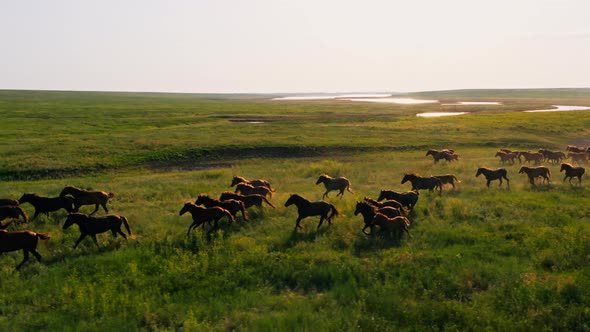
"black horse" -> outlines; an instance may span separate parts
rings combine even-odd
[[[477,177],[481,174],[483,174],[488,182],[486,184],[489,189],[490,183],[491,181],[495,180],[499,180],[500,184],[498,185],[501,186],[503,182],[502,181],[503,177],[506,180],[508,188],[509,186],[509,180],[507,177],[507,173],[506,169],[502,168],[496,169],[494,170],[486,168],[478,168],[477,172],[476,173],[476,177]]]
[[[441,180],[436,177],[425,177],[419,176],[413,173],[406,173],[402,179],[401,184],[405,184],[408,180],[412,185],[412,190],[428,189],[431,193],[434,189],[439,188],[439,197],[442,193],[442,184]]]
[[[100,204],[106,213],[108,213],[108,210],[106,206],[108,200],[114,196],[114,193],[109,193],[102,191],[90,191],[82,189],[72,186],[66,186],[60,194],[61,198],[67,195],[71,195],[74,199],[74,212],[78,212],[79,208],[84,205],[95,205],[95,210],[89,215],[92,215],[98,211]]]
[[[18,219],[21,215],[23,218],[23,222],[25,223],[29,221],[27,214],[18,206],[0,206],[0,221],[1,221],[7,218],[11,218]]]
[[[417,202],[419,197],[419,193],[416,189],[408,192],[403,192],[401,193],[389,190],[382,190],[377,200],[381,201],[385,199],[398,201],[400,203],[404,206],[411,210],[413,209]]]
[[[581,185],[581,179],[585,172],[585,168],[581,167],[575,167],[568,163],[562,163],[561,165],[560,172],[565,171],[566,174],[563,180],[564,183],[568,176],[570,185],[573,177],[577,177],[578,179],[579,185]]]
[[[81,213],[70,213],[67,218],[63,226],[64,230],[76,223],[79,227],[81,234],[74,246],[75,249],[81,241],[87,236],[91,236],[96,246],[99,246],[96,238],[96,234],[103,233],[110,230],[114,238],[119,234],[127,240],[127,236],[121,231],[121,225],[124,224],[129,235],[132,236],[132,233],[128,221],[125,216],[114,215],[110,215],[98,217],[89,216]]]
[[[328,222],[331,225],[331,220],[334,216],[338,216],[339,212],[334,205],[323,201],[310,202],[310,201],[302,197],[297,194],[292,194],[286,202],[285,205],[287,207],[293,204],[297,206],[298,213],[298,217],[296,221],[295,230],[298,228],[302,228],[300,225],[300,221],[305,218],[310,216],[314,216],[321,215],[317,230],[322,224],[325,218]]]
[[[36,194],[32,193],[25,193],[19,200],[19,204],[30,203],[35,209],[34,215],[32,219],[36,219],[39,214],[44,213],[49,216],[49,212],[53,212],[61,209],[65,209],[68,213],[73,211],[73,202],[74,200],[70,197],[42,197]]]

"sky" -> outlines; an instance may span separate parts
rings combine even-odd
[[[0,0],[0,89],[191,92],[196,93],[393,92],[480,88],[523,88],[590,87],[590,0],[298,0],[294,1],[272,0],[99,0]]]

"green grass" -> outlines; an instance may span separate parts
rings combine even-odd
[[[590,116],[583,112],[532,114],[513,112],[506,106],[454,118],[420,119],[412,115],[435,106],[391,106],[330,102],[275,103],[262,99],[226,99],[190,95],[4,92],[0,112],[11,120],[2,133],[2,175],[17,180],[0,182],[3,197],[19,198],[25,191],[54,196],[67,184],[116,193],[109,205],[112,213],[126,215],[137,238],[127,241],[99,235],[100,249],[89,240],[72,250],[78,229],[61,230],[66,214],[61,211],[19,228],[51,233],[52,239],[38,247],[44,263],[29,262],[18,273],[13,270],[23,257],[21,252],[0,255],[0,329],[5,330],[309,330],[555,330],[584,331],[590,329],[590,232],[587,182],[578,188],[562,183],[558,167],[550,164],[552,183],[533,190],[517,165],[506,166],[512,186],[485,188],[485,180],[474,176],[478,166],[502,167],[494,153],[500,146],[532,150],[544,145],[561,150],[568,143],[586,140]],[[376,197],[381,189],[408,190],[408,185],[400,183],[403,173],[412,171],[425,175],[453,173],[462,181],[454,191],[446,187],[441,197],[424,191],[412,216],[411,237],[398,241],[361,234],[362,218],[353,214],[356,202],[366,196]],[[215,196],[228,189],[233,175],[268,179],[277,190],[272,199],[277,208],[250,209],[251,221],[226,225],[209,241],[200,228],[189,237],[185,236],[191,217],[177,215],[183,203],[204,192]],[[296,208],[282,206],[291,192],[315,200],[320,199],[324,188],[314,185],[319,173],[349,177],[355,194],[346,193],[341,201],[331,192],[329,199],[342,213],[331,226],[315,230],[319,218],[303,219],[304,230],[294,232]],[[435,164],[425,155],[425,148],[455,148],[461,156],[459,162]],[[275,120],[258,126],[231,122],[227,119],[253,118]],[[514,106],[536,105],[536,99],[524,100]],[[210,164],[223,167],[199,170],[194,167]],[[28,214],[33,213],[31,205],[23,205]]]

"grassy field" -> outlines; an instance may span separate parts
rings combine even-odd
[[[17,198],[27,191],[55,197],[66,184],[116,193],[109,204],[112,213],[126,215],[137,238],[126,241],[99,235],[99,249],[88,238],[76,249],[71,249],[79,234],[76,227],[61,230],[66,214],[61,211],[27,224],[10,227],[51,233],[51,239],[38,247],[44,262],[28,262],[18,273],[13,269],[22,259],[21,252],[0,255],[0,330],[238,330],[267,331],[286,330],[553,330],[586,331],[590,329],[590,211],[588,182],[576,187],[563,182],[559,167],[551,164],[552,184],[531,188],[518,165],[507,165],[510,187],[485,187],[485,179],[474,177],[477,167],[502,167],[494,155],[498,148],[563,150],[566,144],[590,145],[590,112],[523,113],[518,110],[543,108],[555,104],[590,105],[589,91],[508,91],[448,92],[444,95],[422,94],[446,101],[481,100],[502,101],[502,106],[469,106],[470,115],[430,119],[416,118],[415,113],[448,108],[440,105],[389,105],[335,101],[296,102],[272,101],[256,96],[186,95],[118,93],[0,91],[0,111],[5,125],[1,133],[0,196]],[[381,189],[410,190],[409,185],[399,183],[405,171],[431,175],[453,173],[462,181],[455,190],[446,187],[441,197],[424,191],[410,217],[412,237],[397,241],[379,236],[369,237],[361,233],[362,218],[353,214],[356,202],[366,196],[376,197]],[[233,175],[268,179],[277,190],[271,199],[276,208],[250,209],[251,221],[226,224],[209,240],[201,228],[186,236],[191,217],[177,215],[184,202],[194,200],[200,192],[216,196],[228,189]],[[313,200],[321,199],[323,188],[314,184],[321,173],[350,178],[354,192],[338,200],[333,192],[328,199],[342,212],[333,225],[316,231],[318,218],[303,219],[304,229],[294,232],[296,208],[282,206],[292,192]],[[427,148],[454,148],[461,157],[458,162],[434,164],[425,154]],[[27,204],[22,207],[31,215],[34,209]]]

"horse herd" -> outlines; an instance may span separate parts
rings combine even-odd
[[[29,258],[29,252],[41,262],[41,257],[36,250],[38,239],[46,240],[50,238],[50,234],[33,232],[28,230],[10,232],[6,229],[11,223],[22,218],[22,222],[27,223],[30,219],[20,205],[28,203],[34,207],[34,220],[41,214],[45,214],[62,209],[66,210],[68,214],[62,229],[66,229],[74,224],[78,225],[80,236],[74,244],[74,249],[88,235],[98,247],[96,235],[110,231],[115,238],[118,234],[127,240],[127,235],[120,230],[123,224],[129,236],[133,236],[127,217],[119,215],[93,216],[101,208],[108,214],[107,201],[115,195],[101,191],[90,191],[66,185],[58,197],[43,197],[36,194],[26,193],[19,199],[0,199],[0,253],[19,250],[23,250],[25,259],[17,266],[18,270]],[[438,191],[438,195],[442,195],[443,186],[448,184],[455,188],[455,184],[460,182],[454,174],[423,177],[413,173],[405,173],[401,181],[402,184],[410,181],[412,187],[410,191],[404,192],[382,190],[377,200],[365,197],[363,201],[357,202],[354,214],[363,216],[364,226],[361,231],[367,235],[374,234],[377,226],[382,233],[399,238],[405,233],[409,236],[410,221],[408,217],[418,201],[420,190]],[[232,180],[230,187],[235,186],[235,192],[225,191],[217,199],[205,194],[199,195],[194,203],[190,202],[185,203],[179,213],[182,217],[188,211],[194,219],[187,231],[187,236],[194,229],[207,223],[210,228],[207,235],[219,228],[219,221],[223,218],[227,218],[231,224],[240,212],[244,222],[248,220],[247,209],[253,206],[261,208],[265,205],[276,208],[268,199],[275,191],[267,180],[249,180],[235,175]],[[305,217],[320,216],[318,230],[325,220],[332,225],[332,219],[340,214],[335,205],[325,201],[310,201],[297,194],[292,194],[285,203],[285,207],[296,205],[298,216],[295,222],[295,230],[302,228],[300,224]],[[515,158],[528,164],[532,161],[537,165],[543,160],[552,163],[559,163],[568,157],[563,153],[557,153],[543,149],[537,153],[512,151],[503,149],[496,153],[503,163],[508,162],[514,163]],[[323,184],[325,188],[322,199],[327,198],[330,192],[337,191],[336,197],[342,198],[346,190],[353,194],[350,181],[344,177],[332,177],[323,173],[316,181],[316,185]],[[549,183],[551,172],[546,166],[521,166],[519,172],[527,175],[530,183],[534,186],[537,178]],[[505,168],[491,169],[482,167],[477,169],[476,176],[483,175],[486,179],[488,189],[491,181],[498,180],[501,186],[504,179],[510,185]],[[573,178],[577,178],[579,186],[586,169],[580,166],[576,167],[568,163],[561,163],[560,173],[565,171],[564,183],[569,177],[570,185]],[[433,156],[435,164],[442,159],[450,162],[459,160],[454,150],[444,149],[442,150],[428,150],[426,156]],[[583,151],[576,151],[568,145],[568,156],[574,160],[573,154],[590,154],[590,147]],[[83,205],[94,205],[94,210],[88,215],[77,212]],[[6,218],[11,218],[6,224],[1,224]]]

